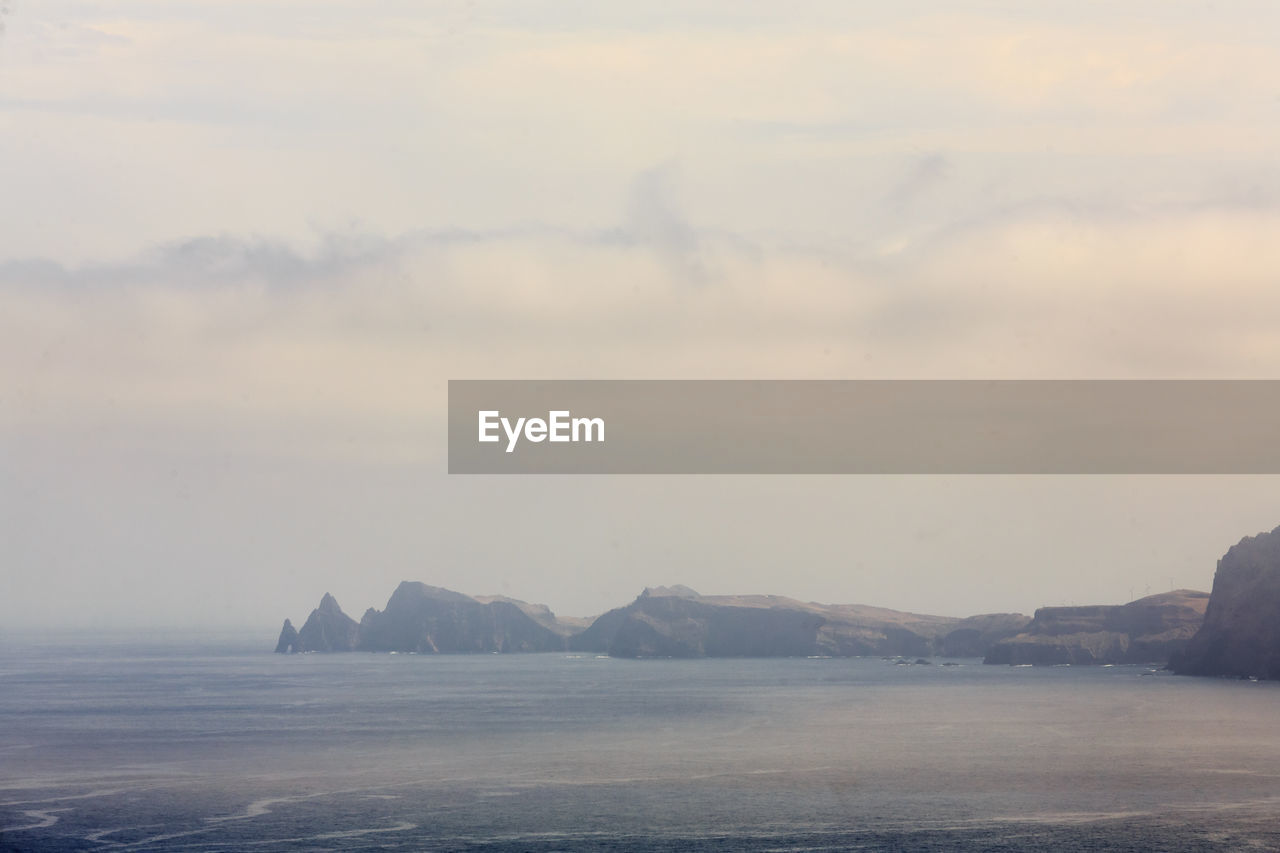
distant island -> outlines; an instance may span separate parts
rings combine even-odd
[[[286,619],[275,650],[280,653],[362,651],[431,654],[453,653],[579,651],[622,657],[749,657],[806,656],[982,657],[991,663],[1051,663],[1162,662],[1188,641],[1200,623],[1209,594],[1184,591],[1146,598],[1123,606],[1080,608],[1042,608],[1034,618],[1014,613],[985,614],[963,618],[923,615],[863,605],[827,605],[768,595],[704,596],[685,586],[646,588],[633,602],[592,619],[560,619],[547,607],[503,597],[478,597],[407,580],[399,585],[382,611],[370,608],[358,622],[348,616],[328,593],[299,629]]]
[[[828,605],[769,595],[701,595],[685,586],[647,588],[632,602],[591,619],[558,618],[548,607],[499,596],[473,596],[417,582],[402,581],[381,611],[370,607],[358,622],[348,616],[328,593],[299,630],[286,618],[275,650],[281,653],[371,651],[427,654],[580,651],[630,658],[661,657],[891,656],[904,658],[981,657],[989,664],[1033,665],[1143,663],[1164,665],[1181,674],[1280,679],[1280,529],[1243,539],[1218,562],[1211,594],[1187,589],[1148,596],[1126,604],[1039,608],[1033,616],[998,612],[962,618],[916,614],[863,605]]]
[[[275,651],[282,652],[394,651],[427,654],[450,653],[580,651],[623,657],[738,657],[878,655],[980,657],[997,641],[1018,634],[1032,620],[1023,614],[988,614],[964,618],[922,615],[860,605],[824,605],[775,596],[704,596],[684,586],[646,588],[633,602],[592,619],[560,619],[547,607],[498,596],[478,597],[408,580],[398,586],[382,611],[371,608],[356,623],[327,592],[299,630],[286,618]]]
[[[335,598],[327,593],[299,630],[286,618],[277,646],[276,652],[336,652],[353,651],[437,653],[536,652],[567,650],[569,638],[587,626],[583,622],[559,621],[548,608],[502,597],[474,597],[417,582],[401,582],[382,611],[370,608],[358,623],[343,612]]]

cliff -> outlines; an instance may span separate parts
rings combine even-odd
[[[1022,614],[989,614],[962,619],[909,613],[860,605],[824,605],[775,596],[703,596],[684,586],[646,588],[634,602],[593,619],[559,619],[547,607],[498,596],[474,597],[419,582],[401,582],[382,611],[370,608],[356,624],[327,593],[299,631],[286,619],[275,650],[279,652],[391,651],[426,653],[589,651],[624,657],[912,656],[980,657],[993,644],[1022,630],[1030,620]]]
[[[943,654],[959,656],[979,655],[992,643],[1021,629],[1029,620],[1020,614],[998,614],[962,619],[914,614],[859,605],[822,605],[776,596],[702,596],[686,587],[646,589],[633,603],[600,616],[589,628],[569,640],[570,649],[605,653],[620,657],[727,657],[895,655],[928,656]]]
[[[1242,539],[1219,560],[1203,625],[1181,653],[1170,661],[1171,669],[1180,674],[1280,679],[1280,527],[1270,532]]]
[[[589,626],[593,620],[588,617],[560,617],[543,604],[533,604],[503,596],[472,596],[475,600],[483,604],[502,602],[514,605],[536,622],[557,634],[567,637],[580,632]]]
[[[1142,598],[1124,605],[1105,605],[1039,608],[1024,631],[994,644],[986,655],[985,663],[1051,665],[1056,664],[1165,663],[1187,645],[1203,621],[1209,595],[1187,589]]]
[[[524,652],[565,650],[565,636],[536,621],[515,602],[502,598],[483,601],[458,593],[420,583],[405,581],[398,586],[382,612],[370,609],[360,621],[357,649],[371,651],[412,651],[422,653],[487,652]]]
[[[301,629],[296,631],[286,618],[275,652],[396,651],[426,653],[554,651],[566,648],[566,635],[575,631],[575,624],[562,625],[548,608],[499,597],[478,599],[445,589],[414,582],[401,582],[382,611],[370,608],[358,623],[344,614],[334,598],[327,593]]]

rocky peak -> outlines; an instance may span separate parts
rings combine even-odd
[[[319,651],[354,651],[357,639],[357,623],[344,613],[332,595],[326,592],[318,606],[310,615],[300,630],[295,630],[290,621],[286,618],[276,649],[280,653]]]
[[[275,651],[277,653],[290,653],[298,651],[298,634],[290,620],[285,618]]]

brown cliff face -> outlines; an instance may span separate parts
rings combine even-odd
[[[1075,607],[1047,607],[1038,609],[1031,623],[1023,632],[995,644],[985,658],[985,663],[1052,665],[1058,664],[1165,663],[1185,647],[1202,623],[1209,595],[1186,589],[1147,597],[1122,605],[1099,605]]]
[[[1219,560],[1203,625],[1184,650],[1171,661],[1171,667],[1180,674],[1280,679],[1280,527],[1270,532],[1244,538]]]

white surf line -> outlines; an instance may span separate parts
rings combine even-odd
[[[1280,801],[1280,797],[1272,796],[1244,800],[1220,802],[1176,804],[1171,805],[1171,809],[1193,812],[1207,812],[1212,813],[1230,811],[1256,809],[1273,809]]]
[[[217,827],[206,827],[200,829],[154,836],[134,842],[122,843],[118,849],[127,850],[133,850],[145,848],[161,842],[166,842],[175,839],[213,832]]]
[[[1037,812],[1024,815],[1004,815],[985,818],[972,818],[957,822],[961,824],[1023,824],[1046,825],[1074,825],[1105,822],[1124,819],[1156,817],[1155,811],[1147,810],[1124,810],[1115,812],[1095,811]]]
[[[264,798],[250,802],[244,811],[236,814],[202,818],[209,823],[218,823],[250,819],[273,813],[270,807],[278,804],[302,802],[311,799],[333,796],[359,794],[366,792],[400,786],[394,785],[365,786],[340,790],[319,792],[310,794],[279,797]]]
[[[163,824],[144,824],[142,825],[134,825],[94,831],[85,835],[83,840],[110,845],[118,845],[118,842],[104,840],[106,835],[111,835],[130,830],[136,830],[163,826]]]
[[[271,813],[271,806],[281,803],[293,803],[344,792],[324,792],[311,794],[282,797],[264,798],[253,801],[245,808],[244,812],[231,815],[210,817],[202,819],[209,823],[217,823],[250,819],[266,815]]]
[[[417,824],[402,821],[392,826],[333,832],[311,836],[302,840],[324,840],[346,838],[352,838],[372,834],[409,831],[417,828]]]
[[[1208,774],[1239,775],[1245,775],[1254,777],[1271,778],[1280,778],[1280,774],[1250,769],[1216,768],[1206,768],[1197,772]]]
[[[244,811],[235,814],[203,818],[205,822],[214,823],[251,819],[272,813],[271,805],[300,802],[315,798],[346,795],[363,795],[367,792],[420,786],[426,784],[444,781],[465,781],[473,784],[479,780],[463,779],[453,780],[425,778],[407,781],[355,787],[309,794],[279,797],[264,798],[250,802]]]
[[[14,832],[46,828],[55,825],[59,819],[55,814],[59,812],[70,811],[69,807],[64,809],[36,810],[24,810],[23,814],[40,822],[31,824],[0,827],[0,833]]]
[[[113,789],[101,789],[82,794],[57,796],[37,799],[14,801],[0,802],[0,807],[61,802],[65,801],[87,799],[112,795],[125,792],[138,790],[138,788],[115,788]]]
[[[389,827],[378,827],[341,831],[301,837],[291,837],[248,841],[240,840],[235,843],[236,848],[260,847],[316,841],[354,838],[366,835],[409,831],[418,828],[418,824],[403,821]],[[183,845],[179,847],[168,847],[167,849],[178,850],[227,849],[226,843],[209,841]]]

